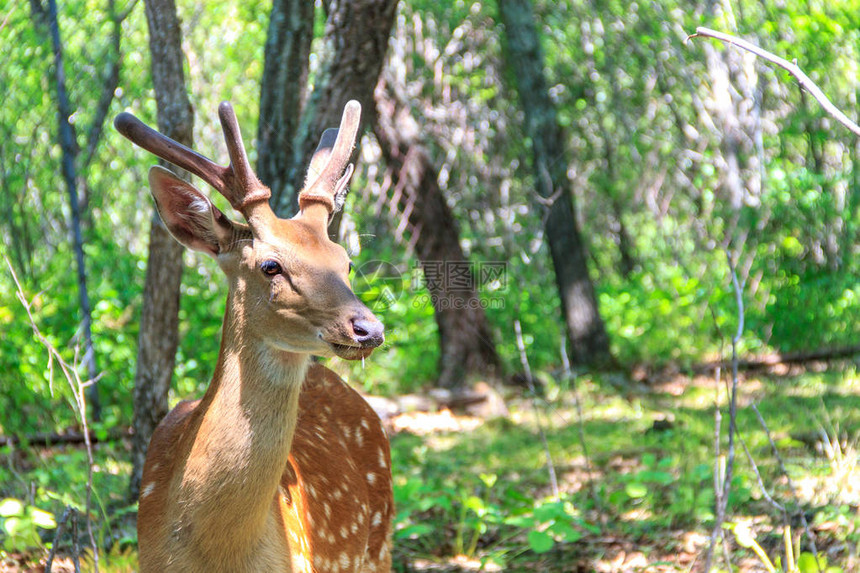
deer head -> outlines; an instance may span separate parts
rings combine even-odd
[[[353,169],[349,161],[359,126],[360,106],[355,100],[346,104],[339,129],[326,130],[312,159],[303,190],[299,194],[300,212],[290,220],[277,217],[269,205],[270,190],[258,180],[249,163],[233,108],[225,101],[218,108],[231,165],[224,167],[146,126],[131,114],[122,112],[114,121],[119,132],[139,146],[203,179],[220,193],[243,215],[247,225],[232,221],[201,192],[166,169],[156,166],[149,171],[150,188],[160,215],[171,234],[183,245],[214,257],[229,279],[231,295],[227,320],[237,321],[243,332],[278,349],[289,352],[356,359],[365,357],[384,341],[383,325],[354,294],[348,281],[351,264],[344,248],[328,239],[327,230],[328,219],[342,203]]]

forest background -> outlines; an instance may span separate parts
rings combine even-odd
[[[0,500],[3,568],[26,568],[44,562],[67,506],[89,518],[102,569],[135,569],[135,477],[147,430],[168,405],[203,393],[217,357],[225,287],[214,262],[159,238],[145,176],[154,159],[119,136],[110,120],[122,110],[185,134],[203,154],[226,162],[214,114],[219,101],[231,100],[262,180],[272,186],[280,214],[290,214],[308,143],[337,121],[346,96],[361,100],[366,124],[339,234],[357,266],[353,286],[387,324],[386,345],[364,363],[326,362],[356,388],[389,399],[395,479],[397,570],[700,570],[704,567],[767,570],[767,561],[805,571],[856,570],[860,537],[858,447],[860,296],[858,246],[860,227],[860,139],[837,122],[785,70],[709,38],[686,39],[701,25],[739,36],[796,63],[852,118],[860,95],[860,4],[856,0],[735,2],[451,1],[220,2],[119,0],[0,1],[0,230],[4,260],[0,276]],[[180,18],[181,78],[156,71],[165,56],[150,40],[152,23],[172,11]],[[486,390],[483,380],[508,402],[508,414],[494,419],[455,406]],[[144,286],[157,263],[176,284],[152,278],[159,292],[180,292],[173,317],[140,317],[169,308]],[[188,94],[177,115],[161,115],[158,77],[172,77],[171,92]],[[95,443],[92,464],[79,442],[85,414]],[[449,415],[407,411],[417,401]],[[68,538],[56,547],[64,560],[75,552]],[[58,359],[74,369],[66,384]],[[85,567],[97,567],[90,548]]]

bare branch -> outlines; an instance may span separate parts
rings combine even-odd
[[[84,440],[87,456],[87,474],[85,512],[85,521],[88,535],[93,552],[94,565],[94,572],[99,573],[99,560],[98,549],[92,527],[91,515],[94,465],[93,447],[88,424],[86,396],[84,391],[86,383],[94,380],[82,381],[78,372],[78,354],[76,349],[74,364],[69,364],[61,354],[41,332],[32,313],[32,307],[25,295],[16,273],[8,258],[4,256],[4,260],[8,268],[16,288],[16,295],[26,312],[35,337],[48,352],[49,385],[53,384],[53,364],[57,363],[72,391],[84,436]],[[77,546],[77,517],[73,510],[72,517],[75,554],[79,553]],[[76,571],[80,571],[80,566],[76,563]],[[69,517],[64,513],[64,518]]]
[[[76,522],[76,510],[71,506],[67,505],[64,510],[63,514],[58,522],[53,542],[46,561],[45,569],[45,573],[51,573],[54,556],[65,531],[66,525],[70,517]],[[78,563],[77,542],[74,542],[74,548],[73,552],[75,564],[75,572],[80,573],[80,564]],[[73,538],[76,536],[73,533]]]
[[[798,499],[797,490],[796,486],[789,473],[774,441],[769,428],[756,403],[752,402],[751,407],[755,414],[759,423],[764,431],[770,445],[772,453],[777,461],[780,472],[785,478],[792,497],[797,501]],[[803,509],[799,508],[797,512],[810,544],[811,553],[815,556],[815,561],[818,571],[821,571],[816,543],[816,536],[813,530],[811,529]]]
[[[729,416],[728,441],[726,453],[725,470],[720,472],[722,478],[715,477],[715,522],[705,562],[705,571],[710,571],[717,535],[724,535],[723,526],[730,492],[735,460],[735,442],[737,434],[737,404],[738,382],[738,345],[741,340],[744,329],[744,313],[743,290],[745,284],[738,280],[735,261],[727,249],[726,254],[734,294],[737,307],[737,330],[731,339],[731,389],[728,396],[729,404]],[[719,434],[716,435],[717,449],[719,446]],[[716,415],[717,422],[721,421],[721,415]],[[722,465],[722,458],[718,457],[718,461]],[[728,568],[732,566],[727,562]]]
[[[87,132],[85,152],[80,164],[82,172],[87,170],[94,156],[101,138],[105,121],[120,81],[120,72],[122,65],[122,56],[120,44],[121,36],[121,26],[123,19],[116,14],[115,0],[108,0],[108,10],[113,29],[109,39],[113,53],[113,59],[108,59],[103,78],[103,84],[100,96],[95,108],[94,118]],[[136,0],[131,3],[129,10],[135,6]]]
[[[698,27],[695,33],[688,36],[687,40],[698,37],[710,37],[746,50],[784,69],[797,79],[801,86],[807,90],[821,105],[829,114],[860,138],[860,127],[850,119],[831,102],[821,90],[797,65],[771,53],[749,42],[733,36],[704,27]]]
[[[585,436],[583,408],[578,385],[574,379],[569,358],[566,347],[567,338],[564,336],[560,336],[560,355],[562,363],[564,379],[569,382],[573,391],[574,402],[577,414],[578,430],[578,436],[580,444],[583,450],[584,459],[589,478],[587,482],[590,494],[595,501],[599,502],[600,500],[594,486],[594,480],[590,477],[595,475],[594,469],[591,461]]]
[[[519,319],[515,319],[514,324],[517,346],[519,351],[521,363],[524,369],[526,380],[531,396],[531,401],[535,414],[535,420],[543,446],[545,454],[551,487],[556,500],[560,499],[560,494],[555,467],[553,461],[544,429],[541,422],[540,413],[535,402],[536,391],[528,358],[523,339],[522,330]]]

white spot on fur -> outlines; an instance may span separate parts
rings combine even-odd
[[[371,524],[373,526],[377,526],[381,524],[382,520],[381,514],[380,512],[376,512],[373,516]]]
[[[342,552],[340,556],[340,564],[341,568],[346,569],[350,566],[350,560],[348,555],[346,552]]]
[[[310,568],[310,564],[308,560],[302,552],[295,557],[296,565],[299,571],[306,571]]]
[[[369,472],[367,474],[367,480],[370,485],[374,484],[376,477],[375,473]]]
[[[140,498],[144,498],[150,495],[154,490],[155,486],[155,482],[150,482],[149,484],[145,485],[141,493]]]

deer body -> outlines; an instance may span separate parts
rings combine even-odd
[[[348,260],[342,248],[329,240],[325,230],[328,217],[352,170],[342,176],[357,129],[357,104],[346,108],[337,141],[327,132],[310,167],[308,186],[300,195],[301,213],[291,220],[277,219],[268,207],[268,193],[249,169],[231,107],[222,103],[221,117],[232,165],[224,169],[152,131],[127,114],[118,117],[116,127],[135,143],[203,177],[244,213],[249,226],[231,222],[198,191],[162,168],[153,168],[149,179],[158,210],[173,235],[184,244],[214,256],[230,282],[220,353],[213,378],[202,400],[181,402],[157,427],[150,444],[142,478],[138,520],[141,571],[264,571],[353,573],[390,570],[390,533],[393,510],[389,445],[380,421],[368,404],[331,371],[310,362],[311,355],[337,355],[349,359],[364,358],[382,342],[382,325],[353,294],[348,283]]]

